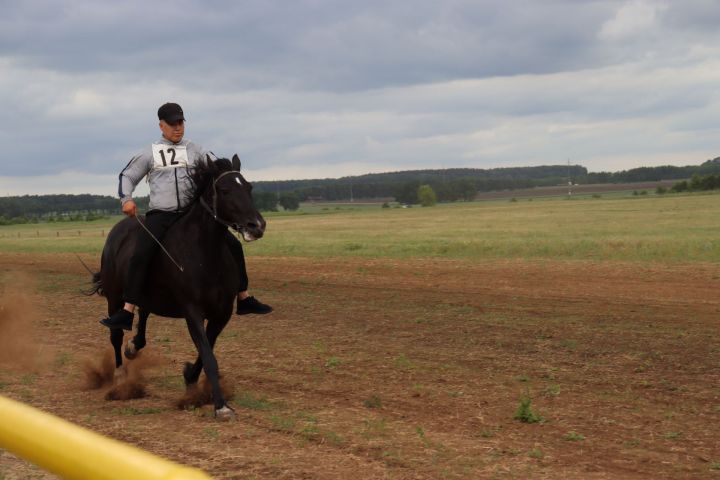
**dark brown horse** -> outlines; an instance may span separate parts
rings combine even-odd
[[[240,233],[247,242],[263,237],[266,222],[253,205],[251,193],[252,187],[241,175],[239,158],[235,155],[231,161],[224,159],[199,163],[192,174],[194,186],[193,199],[187,211],[168,231],[161,242],[166,252],[159,251],[153,260],[145,283],[144,297],[139,304],[139,321],[137,334],[128,344],[124,352],[128,358],[134,358],[138,350],[145,346],[145,325],[150,313],[172,318],[185,318],[189,332],[198,351],[196,363],[187,363],[183,373],[187,387],[196,384],[203,368],[211,385],[216,417],[231,418],[235,415],[223,397],[219,384],[219,370],[213,350],[216,339],[230,319],[240,283],[236,265],[226,244],[229,226]],[[122,287],[137,236],[146,234],[136,218],[126,218],[115,225],[109,234],[102,253],[101,269],[93,278],[95,291],[106,297],[109,315],[123,307]],[[122,365],[123,329],[113,329],[110,336],[115,353],[116,369]]]

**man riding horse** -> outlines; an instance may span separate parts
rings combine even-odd
[[[99,322],[111,329],[131,330],[136,306],[141,303],[149,266],[153,257],[161,247],[159,243],[167,231],[185,212],[192,198],[193,187],[190,172],[198,163],[214,155],[191,141],[184,139],[185,118],[182,108],[177,103],[166,103],[158,109],[159,126],[162,133],[162,138],[132,158],[119,175],[119,195],[122,200],[122,212],[132,218],[137,215],[137,207],[132,198],[132,193],[139,182],[147,175],[150,188],[150,198],[149,209],[143,222],[145,229],[140,231],[126,272],[123,290],[124,307]],[[242,245],[229,231],[224,239],[237,266],[240,282],[237,298],[236,314],[266,314],[272,312],[272,307],[262,303],[248,293],[248,281]]]

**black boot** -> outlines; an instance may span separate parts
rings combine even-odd
[[[264,304],[260,302],[252,296],[250,296],[242,300],[238,300],[237,305],[236,314],[240,315],[251,314],[267,314],[273,311],[273,309],[271,306]]]
[[[107,318],[100,320],[101,324],[111,329],[117,329],[132,330],[133,319],[135,314],[124,309],[120,309],[111,316]]]

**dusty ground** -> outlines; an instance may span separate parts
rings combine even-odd
[[[22,342],[28,359],[16,354],[0,365],[0,392],[102,433],[205,470],[217,478],[318,479],[512,478],[595,479],[720,478],[720,340],[718,336],[720,269],[717,265],[639,265],[619,263],[328,260],[285,258],[250,258],[252,293],[277,308],[269,317],[235,317],[216,347],[222,373],[234,389],[238,421],[218,424],[204,409],[184,412],[173,407],[184,391],[180,366],[195,355],[182,321],[151,317],[147,353],[159,360],[148,372],[147,397],[135,400],[106,402],[104,390],[83,390],[83,361],[96,358],[107,343],[107,331],[96,322],[105,312],[104,299],[79,295],[89,277],[74,256],[0,254],[0,278],[4,307],[23,305],[20,331],[0,331],[0,348]],[[0,479],[53,477],[0,450]],[[531,396],[531,410],[544,420],[527,424],[513,418],[524,395]]]

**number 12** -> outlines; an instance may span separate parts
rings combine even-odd
[[[175,161],[176,152],[175,149],[171,148],[167,148],[168,154],[169,154],[173,155],[171,156],[170,165],[176,165],[179,163]],[[162,150],[159,151],[163,165],[163,166],[167,166],[167,160],[166,162],[165,152]]]

